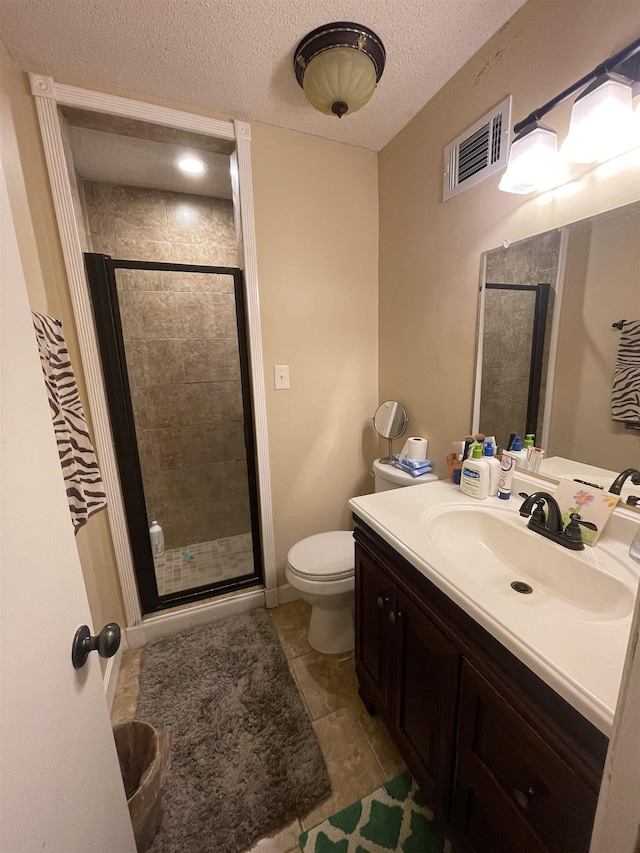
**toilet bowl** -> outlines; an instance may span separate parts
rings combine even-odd
[[[346,531],[332,531],[311,536],[296,543],[289,551],[285,573],[288,583],[300,593],[300,597],[312,606],[312,610],[308,638],[309,645],[314,649],[325,654],[336,654],[352,650],[354,645],[353,603],[354,595],[354,544],[352,532]]]
[[[352,533],[348,531],[332,531],[314,535],[298,542],[289,549],[285,574],[288,582],[312,608],[308,638],[309,646],[324,654],[336,654],[351,651],[354,647],[354,633],[353,610],[355,579],[354,543]],[[375,459],[373,466],[376,492],[439,480],[435,474],[428,474],[417,478]]]

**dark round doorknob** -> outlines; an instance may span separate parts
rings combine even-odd
[[[106,624],[98,635],[92,636],[88,626],[84,625],[77,629],[72,646],[72,664],[75,669],[79,669],[85,664],[90,651],[97,650],[100,657],[109,658],[117,653],[121,640],[121,628],[115,623]]]

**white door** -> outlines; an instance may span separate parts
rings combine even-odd
[[[72,639],[78,626],[92,623],[73,534],[35,340],[13,221],[9,210],[4,170],[0,161],[0,307],[1,447],[0,702],[0,852],[10,853],[134,853],[135,846],[108,713],[97,653],[92,653],[83,670],[73,670],[70,657]]]

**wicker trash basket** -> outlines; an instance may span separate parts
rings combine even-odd
[[[160,826],[162,818],[162,785],[170,766],[171,736],[168,730],[155,728],[149,724],[138,720],[134,720],[114,726],[114,735],[138,853],[145,853],[150,846]]]

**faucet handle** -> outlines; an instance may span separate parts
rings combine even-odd
[[[564,531],[564,536],[572,542],[582,542],[582,531],[580,530],[580,526],[584,527],[593,531],[597,531],[597,526],[591,522],[582,520],[579,513],[570,513],[570,521]]]

